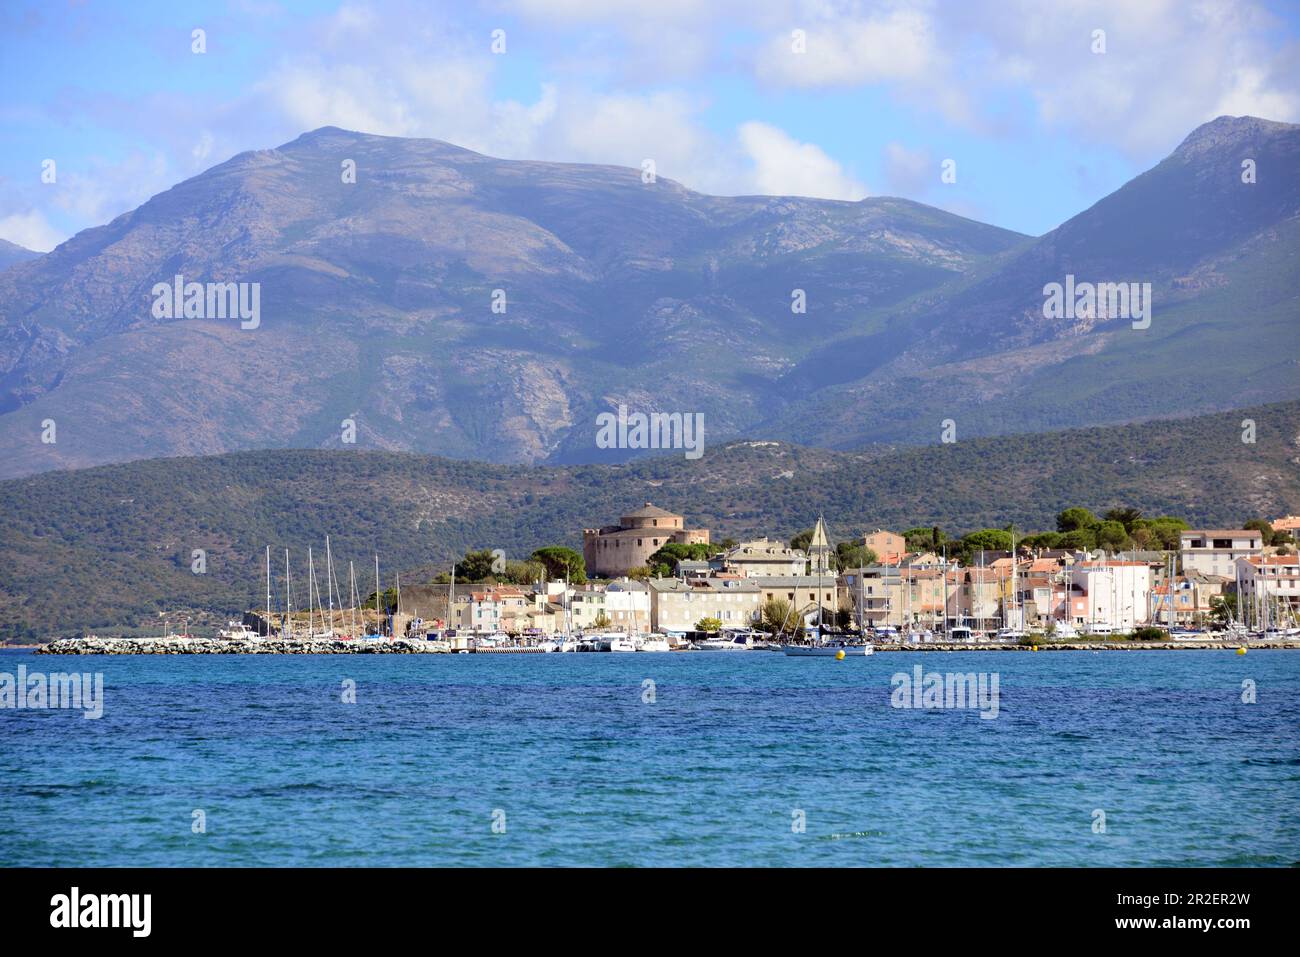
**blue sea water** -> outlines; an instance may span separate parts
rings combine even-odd
[[[91,657],[57,657],[5,650],[0,671],[100,671],[104,677],[104,715],[89,721],[73,711],[0,709],[0,865],[221,866],[252,865],[884,865],[1294,865],[1300,857],[1300,654],[1282,652],[888,653],[860,660],[792,659],[773,653]],[[975,710],[914,710],[891,707],[891,676],[920,665],[928,672],[997,672],[1000,714],[988,721]],[[1256,703],[1241,701],[1245,679],[1255,682]],[[356,703],[341,701],[346,680],[355,681]],[[192,830],[196,809],[205,813],[206,832]]]

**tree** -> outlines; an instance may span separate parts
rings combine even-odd
[[[1218,623],[1226,624],[1236,618],[1238,603],[1236,593],[1225,593],[1211,598],[1211,614]]]
[[[542,580],[547,575],[545,566],[540,562],[529,560],[524,561],[508,560],[505,564],[504,570],[496,576],[500,582],[521,585],[527,585]]]
[[[635,566],[627,570],[626,575],[629,579],[640,581],[645,581],[657,576],[658,571],[648,566]],[[660,574],[658,577],[667,577]]]
[[[1058,532],[1043,532],[1026,536],[1020,543],[1031,549],[1053,549],[1058,547],[1063,535]]]
[[[709,559],[723,550],[719,544],[709,543],[688,543],[668,542],[649,557],[649,567],[661,577],[669,577],[676,574],[678,564],[682,561],[701,561]]]
[[[1108,520],[1099,524],[1095,531],[1095,535],[1098,546],[1113,552],[1121,550],[1130,544],[1130,540],[1124,526],[1120,521]]]
[[[985,529],[970,533],[963,537],[962,544],[967,552],[988,551],[1009,551],[1011,547],[1011,534],[1007,531],[1000,529]]]
[[[736,539],[728,537],[723,539],[723,540],[717,544],[721,551],[726,551],[736,547],[739,543]]]
[[[707,632],[714,633],[720,631],[722,627],[722,620],[712,617],[703,617],[695,623],[695,630],[703,632]]]
[[[834,622],[835,626],[841,629],[849,629],[853,624],[854,614],[855,610],[853,604],[850,600],[845,599],[841,601],[834,615]]]
[[[1059,513],[1056,520],[1058,532],[1065,533],[1093,528],[1099,521],[1092,512],[1085,508],[1079,507],[1071,507]]]
[[[1119,522],[1126,532],[1132,532],[1135,525],[1142,517],[1141,511],[1135,508],[1126,507],[1122,508],[1113,508],[1107,511],[1104,517],[1107,522]]]
[[[596,629],[604,629],[610,627],[611,621],[603,610],[598,613],[593,625]]]
[[[805,529],[795,534],[789,541],[789,547],[796,550],[808,551],[815,529]]]
[[[396,588],[386,588],[380,598],[380,610],[382,614],[390,614],[395,612],[397,605],[397,595]],[[362,602],[362,611],[375,609],[376,592],[371,592]],[[298,611],[294,611],[294,616],[298,616]]]
[[[859,542],[849,540],[840,542],[836,545],[835,556],[835,566],[838,571],[844,571],[851,568],[861,568],[873,564],[878,560],[875,552]]]
[[[583,582],[587,579],[584,558],[573,549],[563,546],[548,546],[535,550],[530,558],[543,564],[549,577],[553,580],[567,579],[571,582]]]
[[[764,603],[761,610],[760,628],[772,634],[790,630],[797,625],[798,620],[789,601],[773,596]]]
[[[1274,539],[1274,531],[1270,522],[1262,519],[1253,519],[1243,523],[1242,528],[1247,529],[1260,531],[1262,544],[1268,546],[1275,544]]]
[[[1170,516],[1163,516],[1155,519],[1141,519],[1135,522],[1135,534],[1138,529],[1146,529],[1150,536],[1147,546],[1168,550],[1177,550],[1180,546],[1180,536],[1182,531],[1186,530],[1189,526],[1184,520]]]
[[[495,558],[491,550],[484,549],[475,551],[467,551],[462,560],[455,564],[455,572],[457,580],[468,582],[481,582],[493,575],[493,565]]]
[[[933,549],[935,534],[938,530],[937,527],[914,527],[902,532],[908,551],[919,552]]]
[[[1096,534],[1090,529],[1078,529],[1066,533],[1062,536],[1058,544],[1059,548],[1070,550],[1091,550],[1097,547]]]

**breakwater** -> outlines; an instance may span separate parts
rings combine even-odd
[[[417,654],[446,653],[447,649],[425,641],[398,639],[392,641],[382,640],[305,639],[297,640],[263,639],[155,638],[71,638],[56,640],[40,647],[36,654],[91,655],[262,654]]]
[[[264,639],[155,638],[91,638],[59,639],[38,647],[36,654],[91,655],[264,654],[423,654],[452,653],[444,646],[420,640]],[[897,643],[876,645],[876,652],[1010,652],[1063,651],[1236,650],[1243,643],[1229,640],[1151,642],[1121,641],[1107,642],[1051,642],[1035,646],[1012,644]],[[538,647],[479,647],[470,653],[514,654],[543,653],[545,649]],[[1245,646],[1252,650],[1300,649],[1300,642],[1283,640],[1256,641]],[[774,647],[754,650],[779,650]]]
[[[1235,650],[1243,646],[1251,650],[1300,649],[1300,642],[1283,640],[1253,640],[1247,643],[1237,640],[1197,640],[1152,642],[1130,641],[1098,642],[1044,642],[1035,646],[1016,644],[981,643],[967,644],[943,643],[895,644],[877,645],[875,651],[880,652],[1022,652],[1045,651],[1133,651],[1166,650],[1182,651],[1195,650]]]

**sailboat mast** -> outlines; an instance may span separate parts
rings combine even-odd
[[[315,635],[313,592],[313,587],[315,580],[313,559],[311,545],[308,549],[309,564],[308,585],[309,622],[308,637]]]
[[[376,634],[381,636],[382,632],[381,628],[380,597],[379,574],[379,561],[376,552],[375,558],[376,618],[377,616],[376,629]]]
[[[266,547],[266,635],[270,639],[271,619],[271,566],[269,544]]]
[[[292,637],[291,609],[290,584],[289,551],[286,547],[285,552],[286,582],[285,633],[291,639]]]
[[[350,610],[350,624],[351,634],[354,639],[357,636],[356,621],[357,593],[355,575],[354,562],[349,559],[349,576],[350,592],[349,596]]]
[[[819,644],[823,639],[823,614],[822,616],[823,578],[824,553],[820,544],[818,544],[818,551],[819,557],[817,561],[818,567],[818,594],[817,592],[818,612],[817,640]],[[822,525],[822,516],[819,516],[819,524],[822,528],[824,534],[824,525]]]
[[[327,557],[327,586],[329,610],[329,623],[328,630],[333,631],[334,597],[334,587],[332,569],[332,555],[329,536],[327,535],[326,539]]]
[[[942,589],[942,629],[946,638],[948,631],[947,615],[948,603],[948,577],[949,577],[946,545],[944,543],[942,557],[942,572],[943,576]]]

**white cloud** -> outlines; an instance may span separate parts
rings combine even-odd
[[[939,167],[927,149],[910,149],[900,142],[892,141],[885,146],[883,158],[883,170],[887,188],[893,194],[913,198],[921,196],[939,181]]]
[[[88,225],[103,223],[135,207],[175,183],[176,173],[162,152],[148,154],[136,152],[114,161],[92,157],[76,167],[66,163],[59,166],[57,184],[41,187],[45,196],[74,220]]]
[[[1093,0],[1065,5],[1048,5],[1032,0],[989,0],[961,7],[943,20],[940,41],[960,67],[954,78],[976,101],[994,102],[1024,93],[1030,94],[1046,127],[1092,142],[1106,142],[1144,163],[1167,152],[1197,125],[1224,113],[1249,114],[1289,121],[1300,119],[1300,60],[1276,42],[1272,15],[1254,0],[1224,0],[1214,3],[1186,3],[1175,0]],[[1092,52],[1093,30],[1105,30],[1106,53]]]
[[[792,195],[856,201],[867,196],[867,188],[845,173],[841,166],[816,145],[799,142],[780,130],[764,123],[750,121],[740,127],[739,136],[742,147],[753,165],[752,177],[757,193],[777,195]]]
[[[64,238],[46,220],[42,213],[34,209],[21,213],[14,213],[0,218],[0,238],[39,252],[49,252]]]
[[[927,9],[900,6],[875,16],[838,15],[829,9],[812,23],[794,22],[793,28],[803,30],[806,36],[806,52],[793,52],[790,30],[770,40],[756,63],[760,77],[794,86],[850,86],[899,80],[919,80],[929,77],[940,67],[942,59],[935,39],[935,26]]]

